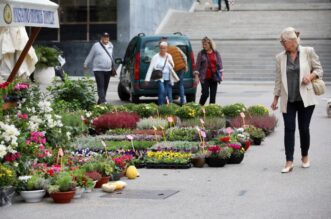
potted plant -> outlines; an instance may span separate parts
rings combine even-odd
[[[69,203],[72,199],[74,197],[75,193],[76,184],[69,172],[61,172],[54,175],[54,176],[51,181],[51,183],[48,189],[48,191],[55,203]]]
[[[86,188],[85,187],[85,192],[87,192],[87,193],[92,191],[93,187],[94,189],[97,182],[98,181],[102,178],[101,174],[100,174],[96,171],[89,171],[91,172],[86,172],[85,175],[91,179],[93,183],[92,184],[88,184]]]
[[[215,145],[208,148],[208,152],[206,156],[206,163],[207,163],[209,167],[221,167],[225,166],[227,162],[231,155],[230,151],[229,151],[228,147],[221,147],[217,145]]]
[[[89,177],[88,177],[83,169],[77,169],[72,172],[72,173],[74,180],[76,183],[75,194],[74,198],[81,198],[82,194],[84,193],[86,188],[90,188],[90,187],[94,186],[93,180]]]
[[[37,173],[31,176],[21,176],[20,175],[17,189],[20,191],[20,194],[25,201],[25,202],[32,203],[40,202],[45,195],[46,193],[45,188],[47,187],[48,183],[46,179],[40,174]]]
[[[198,153],[192,154],[192,156],[191,161],[194,167],[202,168],[205,164],[205,160],[206,154],[205,152],[200,150],[201,151],[196,152]]]
[[[54,67],[59,64],[58,57],[60,55],[60,51],[54,48],[49,47],[40,45],[37,45],[35,49],[36,54],[38,58],[38,61],[36,65],[36,69],[34,73],[34,80],[39,83],[46,84],[50,84],[53,79],[55,76],[55,72]]]
[[[95,188],[101,188],[102,184],[109,182],[111,176],[114,171],[114,165],[115,167],[113,160],[110,158],[101,158],[103,159],[98,159],[96,163],[96,171],[101,174],[102,178],[96,182]]]
[[[244,147],[242,147],[241,143],[230,143],[226,145],[229,147],[229,148],[231,155],[228,161],[229,164],[238,164],[242,162],[244,158],[245,151]]]
[[[5,165],[1,164],[0,165],[0,206],[11,205],[11,201],[13,196],[14,196],[15,190],[13,186],[14,186],[16,182],[16,178],[15,173],[11,168]]]
[[[253,141],[254,145],[260,145],[262,141],[263,141],[266,136],[264,131],[260,128],[250,127],[247,131],[250,135],[250,139]]]

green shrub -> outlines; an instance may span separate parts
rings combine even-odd
[[[240,103],[234,103],[236,104],[227,105],[223,106],[222,109],[225,117],[230,118],[232,118],[240,115],[241,112],[246,112],[246,106],[244,104]]]
[[[36,64],[36,68],[38,69],[50,67],[54,67],[59,64],[58,57],[60,55],[60,51],[54,48],[49,47],[40,45],[36,45],[38,46],[35,46],[35,51],[38,58],[38,62]]]
[[[223,110],[222,112],[222,107],[216,104],[210,104],[205,107],[206,118],[207,117],[224,117]]]
[[[159,128],[161,126],[165,128],[167,128],[168,124],[168,121],[164,119],[158,118],[142,118],[144,119],[140,119],[140,120],[137,124],[137,129],[153,129],[153,127],[155,127]]]
[[[250,106],[247,110],[247,111],[250,115],[251,116],[267,116],[269,115],[269,111],[265,106],[261,105],[252,105],[254,106]]]
[[[111,112],[113,111],[114,107],[113,105],[109,104],[104,104],[100,105],[94,105],[91,110],[92,114],[93,119],[94,118],[106,113]]]
[[[187,103],[183,106],[188,106],[194,109],[196,111],[194,112],[200,113],[202,108],[203,107],[199,104],[194,102],[191,102]]]
[[[172,127],[174,128],[169,128],[166,132],[167,140],[172,141],[193,141],[197,139],[197,130],[194,128],[184,128]]]
[[[158,109],[160,117],[161,116],[171,116],[176,114],[176,110],[179,108],[180,108],[177,104],[171,103],[168,105],[164,104],[159,106]]]
[[[182,119],[188,119],[195,118],[197,116],[197,112],[196,109],[186,104],[187,105],[185,105],[181,107],[176,110],[175,115]]]
[[[197,151],[199,147],[199,142],[185,141],[169,141],[165,142],[159,142],[155,144],[150,148],[156,150],[161,149],[172,149],[184,151]]]
[[[70,113],[62,114],[62,122],[65,127],[66,130],[70,132],[72,137],[73,137],[86,133],[88,130],[88,128],[84,123],[81,118],[81,115],[84,113],[75,112],[77,113]]]
[[[46,180],[42,177],[38,175],[33,175],[27,182],[27,190],[41,190],[45,188],[46,184]]]
[[[107,148],[107,150],[112,151],[114,151],[118,149],[122,149],[126,150],[128,149],[132,149],[131,141],[108,141],[106,142]],[[136,150],[143,150],[148,149],[151,147],[155,144],[155,141],[133,141],[134,146]]]
[[[62,83],[53,82],[52,86],[48,87],[48,89],[53,97],[55,102],[62,100],[66,102],[78,104],[80,109],[86,110],[90,110],[96,104],[95,97],[96,92],[95,83],[94,81],[87,77],[83,77],[82,79],[74,80],[69,79],[66,75],[66,80]],[[77,109],[72,109],[75,110]]]
[[[153,103],[149,104],[138,104],[134,107],[132,108],[133,112],[137,113],[141,118],[145,118],[156,115],[157,113],[157,105]]]
[[[224,118],[216,117],[205,117],[207,118],[203,121],[205,122],[204,127],[208,130],[216,130],[224,128],[226,124],[226,122]],[[182,120],[179,126],[182,127],[190,127],[201,126],[200,118],[194,118],[192,119]]]

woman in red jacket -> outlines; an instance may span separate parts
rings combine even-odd
[[[197,57],[196,68],[194,74],[195,74],[196,82],[201,82],[202,94],[199,101],[200,105],[204,105],[210,95],[209,103],[211,104],[216,102],[217,84],[218,86],[219,81],[215,80],[214,74],[216,74],[218,70],[222,72],[221,76],[221,80],[223,80],[223,69],[221,57],[219,53],[215,48],[214,42],[208,37],[203,37],[202,42],[203,50],[200,51]]]

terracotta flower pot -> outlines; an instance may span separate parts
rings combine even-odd
[[[206,162],[205,163],[205,158],[203,157],[193,157],[191,161],[194,167],[202,168],[204,166]]]
[[[102,185],[109,182],[110,178],[110,176],[104,176],[98,181],[97,182],[94,188],[101,188]]]
[[[75,191],[70,191],[66,192],[56,192],[50,193],[51,198],[52,198],[55,203],[70,203],[73,198],[75,194]]]

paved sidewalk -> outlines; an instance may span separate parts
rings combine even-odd
[[[285,218],[331,218],[331,176],[330,172],[331,160],[331,137],[330,133],[331,119],[326,117],[326,103],[325,98],[331,98],[331,90],[329,85],[327,94],[323,96],[320,104],[316,107],[311,124],[311,168],[305,169],[300,168],[300,152],[297,139],[294,171],[289,174],[281,174],[280,171],[284,163],[283,136],[283,127],[281,115],[278,111],[274,113],[279,120],[279,124],[274,133],[265,140],[261,146],[252,146],[246,154],[243,163],[239,165],[228,165],[223,168],[193,168],[186,170],[171,170],[143,169],[139,170],[141,177],[134,181],[127,180],[128,185],[124,193],[139,191],[147,195],[156,190],[173,190],[179,192],[165,199],[129,198],[112,198],[107,194],[98,191],[86,194],[82,199],[73,200],[71,204],[60,205],[52,203],[51,199],[46,199],[42,203],[30,204],[19,202],[10,207],[0,208],[0,219],[32,219],[46,218],[51,219],[68,218],[72,219],[97,218],[215,218]],[[222,105],[238,102],[242,102],[248,105],[257,104],[270,105],[272,98],[272,85],[245,85],[223,84],[220,88],[217,98],[217,103]],[[111,95],[111,101],[117,102],[117,95]]]

